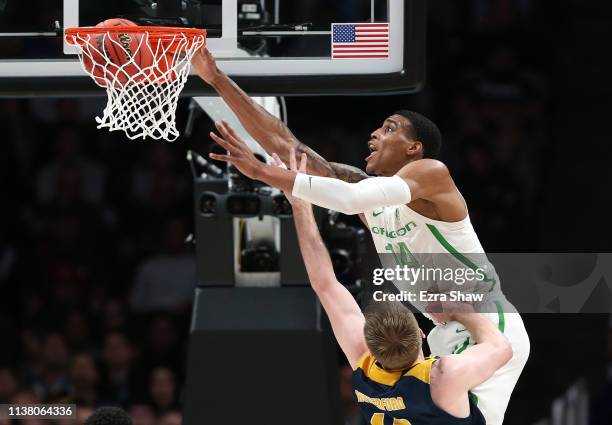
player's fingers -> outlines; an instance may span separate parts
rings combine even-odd
[[[297,171],[297,166],[295,154],[296,153],[295,148],[291,147],[290,150],[289,159],[290,157],[290,169],[294,171]]]
[[[447,314],[441,313],[429,313],[430,317],[437,323],[445,323],[451,321]]]
[[[443,311],[450,313],[469,313],[474,312],[473,306],[469,304],[464,302],[454,301],[441,301]]]
[[[215,121],[215,126],[218,131],[221,135],[228,143],[233,144],[234,144],[234,142],[231,138],[229,134],[221,121]]]
[[[218,144],[222,147],[228,150],[231,148],[231,144],[223,138],[218,136],[217,134],[211,131],[209,134],[212,139]]]
[[[223,122],[219,121],[214,124],[221,135],[226,141],[227,142],[236,147],[240,146],[240,144],[229,132],[223,123]]]
[[[443,313],[443,306],[441,302],[439,301],[434,301],[430,302],[426,305],[425,310],[427,313],[432,314]]]
[[[272,154],[273,161],[275,165],[281,168],[287,169],[286,165],[283,163],[279,156],[275,153]]]
[[[237,137],[235,133],[232,134],[231,128],[227,122],[223,120],[221,120],[218,127],[226,140],[230,141],[233,145],[238,146],[242,145],[243,143],[241,139]]]
[[[224,155],[220,154],[210,153],[209,156],[212,159],[220,161],[228,162],[232,162],[232,157],[231,157],[228,155]]]
[[[241,143],[245,143],[244,142],[237,134],[234,129],[227,121],[223,120],[222,119],[222,123],[225,128],[230,135],[232,137],[237,141]]]
[[[301,156],[300,163],[298,171],[302,172],[306,172],[307,161],[307,157],[306,153],[302,153]]]
[[[213,132],[210,132],[210,137],[218,144],[226,150],[231,153],[232,153],[236,154],[237,152],[236,148],[224,139],[218,136]]]

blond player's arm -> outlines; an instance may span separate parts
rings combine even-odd
[[[466,417],[470,414],[469,391],[490,378],[496,371],[509,361],[512,356],[512,349],[508,341],[492,322],[486,316],[473,312],[451,315],[450,320],[454,320],[463,324],[470,333],[476,344],[462,353],[444,356],[435,363],[430,376],[430,385],[432,400],[439,407],[452,415],[459,417]]]
[[[295,204],[293,208],[293,214],[301,251],[311,285],[318,297],[330,321],[335,337],[352,367],[355,368],[359,361],[368,350],[365,342],[364,331],[365,319],[356,301],[347,289],[336,278],[328,251],[322,240],[312,212],[311,206],[307,204]]]
[[[511,345],[507,339],[493,322],[483,314],[473,313],[460,313],[452,316],[452,320],[460,322],[469,332],[474,339],[475,345],[469,348],[462,353],[443,357],[438,366],[444,376],[446,388],[452,392],[465,393],[489,379],[494,373],[511,359],[513,354]]]

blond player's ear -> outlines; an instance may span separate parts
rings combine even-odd
[[[307,161],[307,157],[306,153],[302,153],[301,156],[300,164],[299,169],[298,171],[306,173]]]

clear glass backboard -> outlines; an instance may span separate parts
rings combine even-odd
[[[219,67],[231,76],[252,95],[308,95],[412,92],[424,84],[426,0],[107,0],[98,2],[90,0],[0,0],[0,96],[67,95],[103,95],[84,73],[76,57],[74,48],[64,44],[60,29],[81,26],[92,26],[106,19],[118,17],[127,18],[141,25],[187,26],[207,29],[207,46],[217,59]],[[196,77],[191,77],[182,95],[201,95],[210,93],[210,89]]]

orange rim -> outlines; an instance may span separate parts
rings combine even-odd
[[[104,33],[139,34],[148,33],[149,40],[168,40],[178,35],[182,35],[192,40],[198,37],[202,36],[206,39],[206,30],[194,28],[171,27],[149,26],[118,26],[106,27],[102,26],[98,27],[75,27],[65,29],[65,38],[68,43],[73,44],[75,40],[79,44],[86,44],[85,40],[80,41],[78,37],[89,35]]]

